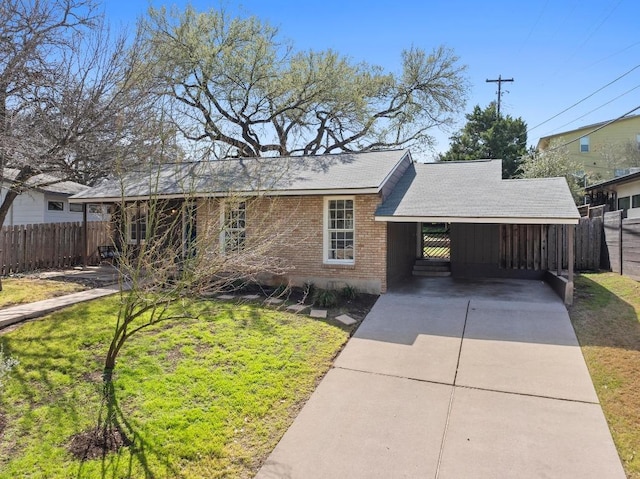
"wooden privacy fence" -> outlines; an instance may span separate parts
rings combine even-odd
[[[573,225],[507,225],[500,225],[500,267],[507,269],[546,270],[557,270],[559,260],[561,269],[568,269],[567,235],[567,228],[573,228]],[[601,258],[602,228],[602,218],[581,218],[578,225],[575,225],[574,243],[575,249],[575,257],[574,268],[578,271],[599,269]]]
[[[625,218],[622,210],[604,213],[604,230],[609,263],[611,271],[625,275],[640,281],[640,218],[630,219]]]
[[[82,263],[84,243],[82,223],[49,223],[41,224],[11,226],[3,227],[0,231],[0,274],[5,275],[12,273],[19,273],[41,269],[71,267]],[[91,264],[97,263],[97,246],[107,244],[111,244],[109,226],[109,222],[88,222],[87,227],[87,261]]]

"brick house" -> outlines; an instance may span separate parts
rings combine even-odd
[[[579,215],[564,179],[501,180],[501,161],[487,160],[474,162],[418,164],[413,161],[409,149],[375,152],[304,157],[236,159],[202,163],[184,163],[161,166],[151,174],[133,173],[120,182],[109,181],[74,196],[71,201],[116,204],[124,202],[135,210],[120,228],[125,230],[128,243],[144,241],[145,230],[144,203],[151,195],[175,202],[173,208],[189,202],[196,205],[196,234],[218,234],[221,251],[251,243],[251,237],[267,230],[275,224],[288,225],[286,234],[273,233],[279,245],[279,253],[287,264],[286,278],[266,278],[269,282],[287,280],[296,285],[309,281],[321,287],[338,287],[349,284],[361,291],[376,293],[385,292],[389,286],[412,274],[418,261],[425,261],[424,225],[446,224],[446,243],[450,253],[441,259],[454,276],[541,277],[545,272],[542,268],[500,267],[501,224],[538,226],[554,224],[577,224]]]

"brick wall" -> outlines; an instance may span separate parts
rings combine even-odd
[[[288,281],[299,286],[309,281],[322,288],[339,288],[349,284],[364,292],[378,293],[386,291],[386,249],[387,229],[385,222],[375,222],[374,215],[380,200],[378,194],[354,195],[355,221],[355,261],[353,265],[325,264],[323,260],[323,230],[324,196],[287,196],[251,199],[247,200],[247,246],[253,243],[271,243],[272,253],[284,259],[288,270],[286,277],[264,277],[266,282]],[[210,218],[209,234],[218,234],[219,209],[217,200],[202,200],[198,215],[198,233],[206,232],[205,218]]]

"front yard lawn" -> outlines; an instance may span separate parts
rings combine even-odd
[[[47,299],[84,290],[87,288],[76,283],[29,278],[2,278],[2,285],[3,290],[0,293],[0,308],[23,304]]]
[[[117,403],[134,444],[106,457],[80,462],[67,451],[69,439],[74,433],[85,431],[95,424],[100,405],[102,360],[112,331],[119,298],[112,297],[67,308],[41,320],[27,323],[0,336],[5,352],[21,362],[5,382],[0,399],[0,478],[90,478],[161,477],[196,478],[251,478],[278,441],[348,338],[350,331],[334,324],[257,306],[201,301],[194,303],[200,318],[159,325],[134,337],[125,345],[114,375]]]
[[[640,478],[640,283],[614,273],[582,274],[576,278],[576,293],[575,304],[570,310],[570,315],[594,384],[615,443],[627,474],[628,478]]]

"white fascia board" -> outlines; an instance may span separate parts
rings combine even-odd
[[[153,196],[154,199],[206,198],[222,198],[232,196],[246,197],[257,196],[315,196],[342,195],[379,194],[379,188],[373,186],[372,188],[350,189],[329,189],[307,190],[256,191],[241,191],[187,194],[179,194],[161,195]],[[70,198],[70,202],[77,203],[115,203],[123,201],[142,201],[149,200],[150,196],[142,196],[110,197]]]
[[[488,224],[579,224],[579,218],[549,218],[515,217],[422,217],[392,216],[375,216],[375,221],[388,222],[445,223],[465,223]]]

